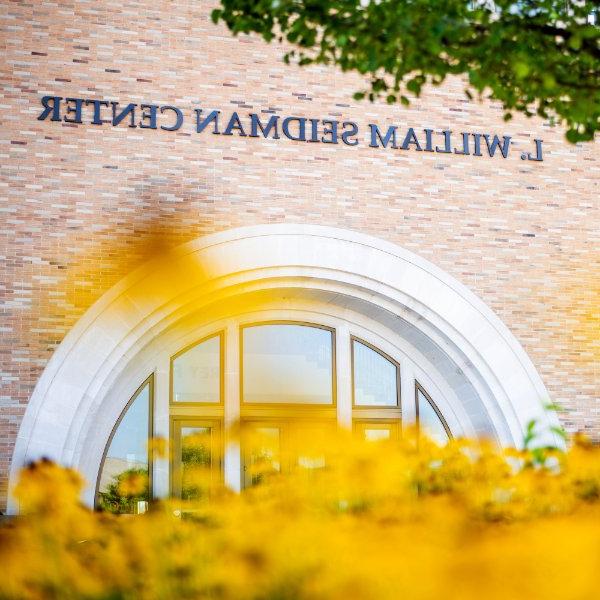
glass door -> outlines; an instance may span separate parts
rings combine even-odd
[[[282,444],[285,426],[284,422],[274,421],[260,422],[244,422],[242,440],[244,458],[243,463],[243,484],[245,488],[261,483],[277,474],[288,471],[288,464],[283,465],[284,458],[282,450]]]
[[[172,422],[173,453],[172,458],[172,486],[173,496],[185,501],[196,501],[208,498],[215,484],[221,480],[221,424],[219,419],[203,419],[175,418]]]
[[[278,474],[291,472],[297,469],[311,470],[324,467],[326,461],[327,439],[331,440],[331,434],[335,429],[335,422],[325,421],[315,423],[311,420],[278,419],[280,420],[245,420],[242,427],[243,465],[243,483],[246,488],[256,485]]]

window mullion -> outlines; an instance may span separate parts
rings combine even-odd
[[[400,366],[401,397],[402,419],[402,427],[405,429],[416,425],[416,384],[414,368],[410,361],[406,360],[402,360]]]
[[[170,386],[170,359],[167,354],[159,358],[154,377],[153,412],[154,421],[153,426],[153,438],[161,438],[169,442],[170,436],[169,404]],[[154,498],[165,498],[169,496],[170,463],[167,456],[158,456],[154,452],[152,471],[152,489]]]
[[[224,484],[235,491],[240,491],[242,486],[241,475],[241,453],[239,436],[233,436],[232,431],[240,418],[240,363],[239,329],[237,323],[229,322],[225,331],[225,341],[224,364],[220,366],[224,371],[224,430],[223,434],[224,450],[223,458],[224,464]]]
[[[352,426],[352,392],[351,369],[351,339],[348,324],[342,323],[336,328],[336,341],[335,345],[336,351],[336,369],[337,415],[338,425],[343,428],[351,430]]]

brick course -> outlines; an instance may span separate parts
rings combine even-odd
[[[298,68],[281,63],[281,49],[254,38],[236,37],[209,22],[211,3],[194,1],[155,2],[3,2],[0,18],[3,51],[0,57],[0,204],[1,268],[0,301],[0,511],[6,494],[7,474],[18,427],[34,386],[56,346],[91,304],[129,271],[162,250],[206,234],[242,225],[282,222],[322,224],[361,231],[394,242],[426,258],[464,283],[492,308],[517,337],[533,361],[554,400],[564,407],[561,419],[568,431],[583,430],[600,440],[600,257],[600,162],[595,144],[568,145],[560,128],[519,116],[505,124],[499,106],[467,100],[457,78],[427,92],[409,108],[354,102],[351,94],[363,85],[359,78],[323,68]],[[47,95],[175,105],[189,112],[198,107],[241,113],[275,111],[279,114],[358,121],[362,131],[358,147],[196,134],[189,113],[179,132],[37,120],[42,95]],[[508,159],[370,149],[362,138],[370,122],[381,124],[513,135],[516,142]],[[520,161],[519,152],[533,150],[533,138],[544,139],[545,162]]]

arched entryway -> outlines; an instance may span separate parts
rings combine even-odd
[[[335,386],[334,412],[338,423],[350,427],[354,419],[352,365],[355,339],[398,365],[402,423],[414,423],[418,404],[409,400],[417,382],[439,410],[453,434],[489,436],[503,445],[520,445],[527,423],[532,419],[555,425],[555,416],[544,413],[543,406],[548,397],[540,377],[519,343],[493,312],[468,289],[429,262],[397,246],[362,234],[328,227],[293,225],[266,225],[236,229],[200,238],[148,263],[120,282],[91,307],[57,349],[34,391],[19,432],[12,467],[12,478],[24,463],[44,455],[79,469],[90,483],[83,499],[92,504],[96,480],[108,440],[125,406],[150,375],[153,382],[153,435],[172,436],[172,361],[181,351],[217,334],[222,338],[223,431],[240,416],[240,407],[243,330],[253,324],[279,323],[308,324],[333,332],[331,379]],[[169,464],[154,464],[155,495],[169,493]],[[240,487],[234,476],[237,456],[225,470],[232,487]]]

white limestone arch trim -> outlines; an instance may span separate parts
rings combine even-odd
[[[471,373],[478,392],[497,427],[502,445],[520,445],[527,423],[533,418],[546,425],[558,425],[557,417],[542,410],[549,396],[531,361],[510,331],[480,299],[449,275],[427,261],[398,246],[361,233],[322,226],[276,224],[244,227],[207,236],[183,245],[137,269],[104,294],[77,323],[56,350],[34,390],[18,434],[11,466],[11,482],[22,465],[43,455],[67,464],[73,464],[81,426],[89,420],[124,364],[123,360],[141,350],[150,338],[160,333],[176,312],[197,307],[212,298],[236,296],[244,286],[266,286],[271,282],[294,281],[296,285],[316,286],[322,289],[340,288],[350,297],[361,297],[413,321],[462,367]]]

